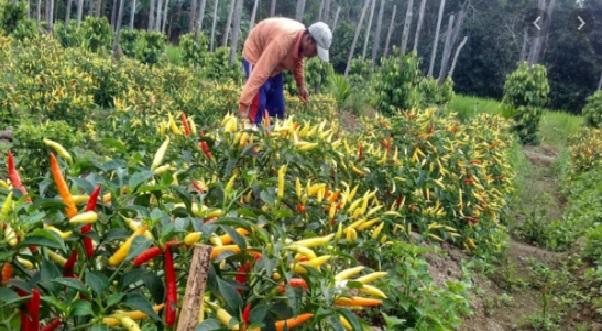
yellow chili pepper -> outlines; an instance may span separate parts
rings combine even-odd
[[[356,267],[350,268],[349,268],[342,271],[336,275],[335,276],[335,280],[339,281],[341,280],[345,280],[356,274],[357,274],[362,271],[365,267],[361,266]]]
[[[52,226],[46,226],[46,229],[51,230],[55,232],[63,239],[65,239],[69,237],[72,233],[72,231],[63,232],[60,230]]]
[[[18,242],[18,239],[13,229],[10,225],[11,224],[6,224],[5,233],[5,237],[8,243],[11,247],[13,247],[17,246]]]
[[[62,145],[46,138],[43,138],[43,143],[48,146],[53,148],[59,155],[66,159],[72,164],[73,160],[71,156]]]
[[[33,268],[33,264],[30,261],[20,257],[17,257],[18,262],[22,264],[26,269],[31,269]]]
[[[162,162],[166,152],[170,139],[168,135],[165,140],[157,151],[155,155],[151,166],[151,170],[155,170]]]
[[[51,260],[58,264],[62,266],[64,266],[67,261],[67,259],[62,256],[61,256],[54,252],[49,250],[48,252],[48,256],[52,259]]]
[[[7,196],[7,197],[3,204],[1,209],[0,210],[0,221],[2,221],[6,218],[8,218],[12,204],[12,201],[13,193],[11,190]]]
[[[374,272],[360,277],[355,280],[363,284],[367,284],[375,280],[383,277],[387,275],[387,272]]]
[[[284,180],[287,168],[287,165],[285,164],[281,166],[278,172],[278,180],[277,193],[277,197],[281,199],[283,197],[284,193]]]
[[[76,224],[87,224],[94,223],[96,222],[98,218],[98,214],[94,211],[88,211],[81,214],[77,215],[73,217],[69,220],[69,223]]]
[[[118,318],[120,321],[122,326],[123,326],[129,331],[141,331],[141,330],[138,324],[132,319],[128,317],[118,317]]]
[[[282,248],[284,249],[291,250],[295,251],[301,255],[301,256],[305,256],[309,258],[310,259],[314,259],[317,257],[315,252],[309,248],[304,246],[293,245],[289,245]]]
[[[383,298],[387,298],[383,291],[382,291],[371,285],[364,284],[362,288],[358,289],[362,292],[375,296]]]
[[[384,226],[384,222],[382,222],[373,232],[371,237],[372,239],[376,239],[378,235],[379,235],[382,230]]]
[[[293,244],[298,246],[313,247],[321,246],[329,242],[335,235],[336,234],[330,234],[326,236],[300,240],[294,242]]]
[[[108,261],[111,266],[115,266],[122,262],[126,257],[129,252],[132,243],[135,237],[139,235],[143,235],[146,231],[145,227],[140,227],[135,231],[117,251],[110,257]]]

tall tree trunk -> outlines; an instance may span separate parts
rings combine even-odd
[[[332,26],[332,32],[333,34],[337,26],[340,13],[341,9],[341,8],[339,5],[337,8]]]
[[[54,22],[55,12],[54,14],[55,9],[55,5],[54,0],[49,0],[50,4],[50,18],[48,24],[48,29],[49,33],[51,33],[53,32]]]
[[[305,10],[306,0],[297,0],[296,10],[295,15],[295,20],[300,21],[298,22],[303,22],[304,12]]]
[[[84,0],[78,0],[77,11],[77,27],[79,28],[81,23],[82,17],[83,12]]]
[[[376,0],[371,0],[371,11],[367,27],[365,34],[364,44],[363,48],[362,57],[361,59],[364,60],[366,55],[367,47],[369,41],[372,24],[373,17],[375,9],[375,6]]]
[[[350,52],[349,53],[347,65],[344,74],[345,79],[348,75],[353,57],[355,46],[357,42],[359,35],[363,22],[370,0],[364,0],[364,3],[362,11],[359,22],[356,28],[351,46]],[[338,14],[336,18],[337,20],[338,18]],[[340,10],[340,5],[339,8]]]
[[[200,0],[199,13],[198,11],[197,22],[197,29],[195,29],[199,32],[201,32],[203,28],[203,25],[205,14],[207,0]]]
[[[119,44],[119,40],[120,36],[122,22],[123,18],[123,14],[124,4],[125,0],[118,0],[119,2],[118,12],[116,20],[116,32],[115,37],[113,43],[113,51],[117,51],[116,50]]]
[[[449,18],[444,47],[440,65],[440,69],[438,82],[440,86],[443,82],[445,78],[446,73],[448,60],[451,53],[452,43],[453,28],[455,15],[451,14]]]
[[[250,20],[249,32],[250,31],[253,29],[255,22],[257,9],[259,4],[259,0],[254,0],[254,3]]]
[[[384,14],[385,0],[381,0],[380,5],[379,12],[374,39],[373,43],[371,60],[372,66],[373,69],[376,62],[378,51],[380,44],[380,40],[382,29],[382,22]]]
[[[219,6],[219,0],[215,0],[214,3],[214,8],[212,25],[210,39],[210,51],[214,52],[215,40],[215,35],[217,20],[217,13]]]
[[[395,19],[396,13],[396,5],[394,5],[393,8],[392,15],[389,28],[387,34],[384,52],[383,57],[387,58],[388,53],[391,39],[392,34],[394,26]]]
[[[428,77],[431,78],[433,77],[434,68],[437,52],[437,48],[439,40],[439,36],[442,18],[446,1],[444,0],[440,0],[440,5],[437,23],[434,42],[433,44],[433,48],[429,65]]]
[[[236,0],[230,0],[230,4],[228,16],[225,29],[225,32],[223,36],[222,42],[222,46],[227,46],[228,44],[230,29],[232,22],[232,18],[234,9],[236,2]]]
[[[270,12],[270,16],[272,17],[275,16],[276,4],[276,0],[271,0]]]
[[[155,25],[155,30],[156,32],[160,32],[161,30],[162,14],[163,4],[163,0],[157,0],[157,5],[156,9],[157,9]]]
[[[426,3],[426,0],[422,0],[420,5],[417,24],[415,35],[413,50],[417,52],[418,48],[419,39],[421,30],[422,30],[424,19],[424,15]]]
[[[236,59],[239,33],[240,31],[241,22],[243,6],[243,0],[237,0],[236,10],[235,13],[233,25],[231,44],[230,61],[230,65],[232,65]]]
[[[163,16],[162,23],[161,31],[162,33],[166,33],[165,28],[166,30],[166,25],[167,21],[169,6],[169,0],[165,0],[165,4],[163,12]],[[168,36],[169,38],[169,35]]]
[[[414,0],[408,0],[406,13],[403,32],[400,53],[403,56],[406,52],[407,44],[413,20],[413,4]]]
[[[37,0],[36,11],[36,21],[37,29],[40,30],[41,28],[41,14],[42,0]]]
[[[532,46],[529,52],[528,60],[529,66],[538,62],[539,54],[541,46],[542,40],[544,36],[538,33],[535,37],[533,41]],[[545,11],[547,6],[546,5],[546,0],[539,0],[538,5],[539,10],[541,11]],[[549,26],[550,22],[548,17],[548,22],[542,22],[542,24]]]
[[[525,27],[523,34],[523,42],[521,52],[519,58],[519,62],[522,62],[526,60],[527,49],[528,43],[529,38],[527,33],[527,29]]]
[[[190,34],[191,33],[195,31],[195,27],[197,10],[197,4],[198,0],[191,0],[190,3],[190,9],[188,13],[189,19],[189,24],[188,28]]]
[[[323,2],[326,0],[320,0],[320,3],[318,13],[318,21],[322,21],[323,10],[324,8],[325,3]]]
[[[465,45],[467,41],[468,37],[469,36],[464,36],[463,40],[461,41],[456,50],[456,52],[451,65],[448,76],[453,78],[453,73],[455,69],[457,62],[461,50]]]
[[[97,0],[95,3],[95,12],[94,14],[96,18],[99,18],[101,16],[102,4],[102,0]]]
[[[322,16],[322,21],[327,23],[328,22],[330,21],[330,12],[331,0],[325,0],[324,11],[323,15]]]
[[[71,14],[72,0],[67,0],[65,16],[65,25],[68,25],[69,23],[70,18]]]
[[[154,27],[155,9],[156,4],[156,0],[150,0],[149,19],[147,30],[148,32],[152,31]]]
[[[598,90],[602,90],[602,75],[601,75],[598,85]]]
[[[132,0],[131,9],[129,26],[130,30],[134,30],[134,22],[136,6],[136,0]]]
[[[110,22],[112,28],[115,33],[116,30],[116,24],[119,6],[119,0],[113,0],[112,3],[111,21]]]

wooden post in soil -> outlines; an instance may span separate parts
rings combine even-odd
[[[195,244],[192,262],[189,271],[186,289],[177,327],[177,331],[192,331],[196,328],[201,305],[204,299],[204,294],[209,270],[210,266],[212,246]]]

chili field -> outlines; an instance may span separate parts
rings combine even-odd
[[[234,80],[214,81],[203,79],[202,68],[174,65],[150,66],[125,57],[119,61],[75,48],[64,48],[45,35],[20,43],[0,35],[2,122],[13,129],[13,140],[0,155],[0,262],[3,271],[0,292],[0,330],[177,330],[194,244],[212,245],[211,265],[197,330],[444,330],[456,329],[471,310],[469,294],[472,284],[469,271],[459,279],[439,286],[429,274],[424,254],[443,242],[463,251],[467,256],[490,261],[503,254],[508,245],[508,202],[515,196],[513,152],[517,145],[510,122],[498,115],[477,114],[464,121],[438,108],[412,108],[389,116],[363,117],[351,131],[338,120],[337,100],[327,95],[315,95],[307,105],[287,94],[288,117],[282,121],[267,117],[257,131],[242,126],[234,115],[241,84]]]

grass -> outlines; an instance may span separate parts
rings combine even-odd
[[[541,143],[548,144],[560,150],[567,146],[568,139],[570,136],[577,133],[583,122],[582,116],[571,114],[561,110],[546,110],[540,119],[539,134]],[[448,106],[449,111],[458,113],[458,117],[464,120],[480,113],[501,114],[501,103],[494,99],[476,97],[460,95],[455,95]]]
[[[448,106],[448,111],[458,113],[458,117],[463,120],[467,119],[475,115],[480,113],[501,114],[500,102],[491,98],[482,98],[455,94]]]
[[[167,57],[169,60],[169,62],[178,65],[182,63],[182,52],[181,48],[176,45],[166,45],[165,50]]]
[[[541,143],[545,143],[553,146],[558,149],[562,149],[567,146],[568,138],[578,132],[583,123],[583,119],[581,115],[575,115],[560,111],[546,111],[540,120],[539,132],[541,140]]]

